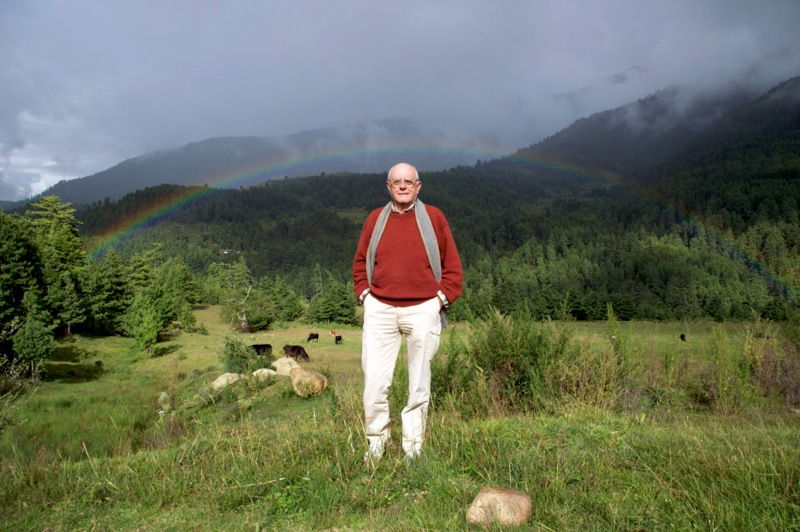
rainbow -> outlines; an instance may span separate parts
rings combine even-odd
[[[215,193],[218,189],[207,187],[188,187],[179,189],[174,193],[162,198],[157,202],[147,206],[134,213],[124,217],[112,226],[98,235],[91,237],[92,244],[88,250],[89,256],[95,259],[101,258],[111,249],[117,248],[123,243],[145,230],[158,224],[168,219],[177,212],[185,209],[204,198]]]
[[[312,168],[327,167],[341,167],[341,163],[357,157],[379,158],[383,160],[413,160],[431,155],[450,155],[466,160],[487,160],[507,157],[506,153],[475,150],[466,150],[462,148],[396,147],[376,150],[352,150],[323,153],[303,158],[278,162],[272,160],[237,168],[223,174],[197,179],[210,185],[203,187],[188,187],[179,189],[174,193],[125,217],[98,235],[92,237],[88,252],[92,258],[101,258],[108,250],[116,248],[143,231],[167,220],[175,214],[224,189],[252,186],[264,181],[266,176],[275,177],[285,175],[314,175]],[[596,179],[601,173],[542,159],[530,162],[536,167],[550,169]]]

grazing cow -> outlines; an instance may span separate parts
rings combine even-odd
[[[284,355],[298,360],[307,362],[310,361],[310,358],[303,346],[295,345],[284,345],[283,348]]]
[[[335,338],[335,344],[342,344],[342,336],[340,335],[336,335]]]
[[[268,356],[272,354],[272,344],[254,344],[249,347],[254,349],[259,356]]]
[[[680,336],[680,340],[685,342],[686,340],[686,335],[683,333],[681,333]]]
[[[308,335],[307,342],[307,343],[313,341],[311,340],[318,342],[319,338],[319,334],[317,333],[311,333]]]
[[[330,330],[329,333],[332,338],[335,338],[338,334],[339,336],[339,332],[335,330]]]

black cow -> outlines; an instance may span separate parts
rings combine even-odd
[[[342,344],[342,342],[343,340],[341,335],[336,335],[335,338],[335,344]]]
[[[314,341],[318,342],[319,340],[319,334],[317,333],[311,333],[308,335],[307,342],[307,343],[313,340]]]
[[[256,351],[257,355],[262,356],[268,356],[272,354],[272,344],[254,344],[250,346]]]
[[[307,362],[310,361],[310,358],[303,346],[295,345],[284,345],[283,348],[284,355],[288,357],[294,358],[298,360]]]
[[[686,340],[686,335],[683,333],[681,333],[680,336],[680,340],[685,342]]]

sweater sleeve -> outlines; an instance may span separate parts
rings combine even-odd
[[[450,304],[456,301],[462,293],[463,287],[463,274],[461,260],[449,225],[444,215],[439,209],[435,209],[436,215],[436,220],[435,229],[439,246],[441,265],[442,263],[442,272],[441,289],[447,298]]]
[[[358,298],[369,286],[367,278],[367,270],[366,266],[367,254],[369,243],[380,209],[370,213],[364,223],[356,251],[353,261],[353,285],[355,297]]]

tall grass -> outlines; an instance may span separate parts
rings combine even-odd
[[[757,406],[770,399],[776,399],[789,407],[800,405],[800,345],[789,338],[781,336],[773,325],[754,322],[745,324],[735,335],[721,325],[715,326],[705,341],[696,346],[662,354],[660,368],[651,364],[641,392],[649,396],[653,405],[663,405],[675,408],[699,408],[722,414],[734,414]]]
[[[20,420],[20,406],[19,401],[35,390],[35,384],[26,379],[28,371],[27,364],[21,363],[13,363],[4,357],[0,357],[0,433],[12,425],[17,424]]]
[[[620,403],[626,392],[630,370],[624,337],[611,313],[606,341],[598,346],[589,346],[574,340],[574,325],[567,322],[537,322],[495,312],[486,320],[473,324],[466,337],[455,336],[444,350],[443,357],[435,359],[432,369],[433,388],[436,392],[435,400],[448,404],[467,417],[550,410],[558,410],[563,403],[576,401],[588,405],[612,407]]]

